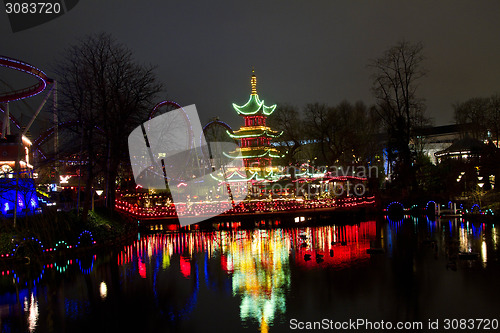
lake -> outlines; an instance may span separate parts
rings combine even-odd
[[[294,228],[202,231],[147,234],[138,234],[134,243],[104,253],[90,254],[77,258],[66,258],[42,265],[31,264],[3,270],[0,277],[0,332],[189,332],[288,332],[295,328],[346,328],[356,322],[358,331],[383,331],[389,325],[415,325],[411,331],[430,331],[428,326],[437,324],[440,330],[467,325],[489,325],[493,329],[500,319],[500,271],[499,226],[490,223],[468,222],[462,219],[437,219],[407,217],[400,220],[382,218],[347,224],[334,218],[328,226],[298,225]]]

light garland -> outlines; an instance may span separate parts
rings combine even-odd
[[[350,197],[341,199],[337,198],[315,199],[309,200],[280,198],[271,200],[265,199],[256,199],[238,203],[233,209],[230,201],[208,202],[201,201],[197,202],[191,202],[191,209],[190,213],[200,216],[218,214],[230,215],[232,214],[260,212],[272,212],[302,210],[325,208],[352,208],[358,206],[370,206],[375,204],[375,196],[370,197]],[[115,208],[123,211],[137,218],[159,219],[166,218],[176,218],[178,213],[183,215],[188,213],[186,203],[182,203],[172,204],[168,207],[163,206],[151,207],[153,208],[136,206],[124,201],[117,200]]]
[[[271,152],[271,150],[267,150],[266,152],[260,155],[246,156],[232,156],[226,153],[227,152],[222,152],[225,157],[236,159],[246,159],[259,158],[263,157],[267,155],[270,157],[281,157],[278,155],[273,155]]]
[[[269,130],[263,130],[263,132],[259,134],[251,134],[243,135],[231,134],[227,129],[226,132],[231,138],[237,139],[248,138],[253,137],[251,138],[260,137],[266,137],[277,138],[283,134],[284,132],[282,131],[278,134],[272,134],[267,131]],[[239,132],[242,130],[238,131]]]
[[[230,182],[245,182],[249,181],[253,179],[257,176],[257,174],[256,172],[252,174],[252,176],[245,178],[233,180],[229,180],[237,173],[239,176],[243,177],[247,177],[246,176],[242,176],[239,172],[235,171],[228,176],[226,176],[226,179],[220,179],[216,177],[211,173],[210,174],[211,177],[215,180],[219,182],[229,181]]]
[[[397,201],[392,201],[394,202],[389,203],[385,210],[385,211],[389,211],[389,208],[394,205],[400,205],[403,211],[405,211],[406,210],[404,206],[404,205]]]

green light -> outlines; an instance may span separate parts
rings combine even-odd
[[[56,268],[57,272],[62,273],[64,273],[67,269],[69,266],[70,262],[68,259],[66,263],[64,266],[58,266],[56,262],[54,262],[54,267]]]
[[[249,178],[237,179],[234,180],[230,179],[219,179],[217,178],[212,174],[209,175],[215,180],[219,182],[227,181],[230,182],[240,182],[249,181],[256,177],[256,173],[253,173]],[[227,178],[231,178],[233,175],[233,174],[229,177]]]
[[[64,241],[60,240],[62,241],[58,241],[55,246],[54,248],[58,248],[58,246],[63,245],[67,248],[69,248],[68,244]]]
[[[260,101],[259,97],[256,93],[256,95],[250,95],[249,99],[246,104],[240,106],[234,103],[232,104],[234,109],[240,114],[247,115],[254,115],[262,109],[263,114],[268,115],[272,114],[276,108],[276,104],[271,106],[265,106],[264,101]]]
[[[238,113],[248,115],[254,114],[258,112],[261,108],[264,103],[264,101],[260,101],[258,95],[250,95],[250,97],[246,104],[242,106],[238,106],[237,104],[233,103],[233,107]]]
[[[275,104],[271,106],[268,106],[270,107],[264,105],[263,108],[263,112],[265,115],[269,115],[273,113],[277,105]]]
[[[270,157],[281,157],[278,155],[273,155],[271,152],[271,150],[267,150],[266,152],[260,155],[248,156],[233,156],[229,155],[225,152],[223,152],[224,155],[229,158],[238,159],[246,159],[255,158],[259,158],[263,157],[267,155]]]

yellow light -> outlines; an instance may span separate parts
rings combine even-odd
[[[251,94],[253,95],[257,95],[257,91],[256,87],[257,83],[257,80],[255,75],[252,75],[251,80],[251,84],[252,90]]]
[[[483,239],[481,247],[482,260],[484,264],[485,263],[487,262],[487,250],[486,243]]]
[[[104,300],[105,300],[107,296],[107,286],[105,282],[103,280],[100,285],[100,295],[103,301]]]
[[[22,138],[23,143],[29,146],[33,145],[32,144],[32,143],[28,138],[23,135]]]

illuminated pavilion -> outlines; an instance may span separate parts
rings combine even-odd
[[[267,117],[273,113],[277,105],[266,106],[263,100],[261,101],[257,92],[257,79],[254,73],[251,77],[251,93],[248,102],[242,106],[233,103],[233,107],[236,113],[244,118],[244,125],[239,130],[232,133],[227,132],[232,138],[237,140],[239,144],[239,148],[244,167],[249,176],[257,175],[265,177],[271,174],[273,170],[272,163],[272,158],[279,157],[277,149],[271,146],[271,140],[279,137],[282,133],[273,130],[266,125]]]

